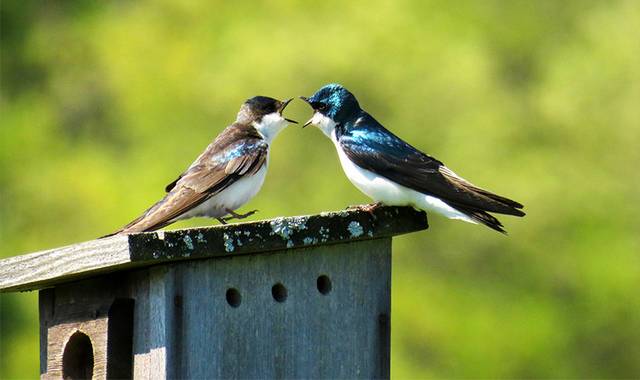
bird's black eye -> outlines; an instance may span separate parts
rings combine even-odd
[[[329,106],[325,103],[318,102],[317,104],[316,102],[316,109],[319,111],[325,111],[328,107]]]

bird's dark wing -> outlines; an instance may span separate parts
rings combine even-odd
[[[174,188],[177,183],[186,173],[185,171],[184,173],[180,174],[177,179],[165,186],[165,192],[169,192]]]
[[[166,196],[150,208],[140,217],[133,221],[116,233],[129,233],[155,230],[171,223],[174,219],[230,186],[242,177],[256,174],[266,162],[268,155],[268,144],[259,137],[249,137],[226,145],[223,150],[213,142],[206,150],[175,182]]]
[[[368,114],[364,114],[351,125],[345,126],[339,137],[340,145],[348,158],[361,168],[366,169],[411,189],[437,197],[456,208],[474,211],[493,212],[521,216],[525,215],[520,209],[522,205],[514,201],[497,195],[473,185],[455,174],[445,166],[442,162],[419,151],[387,130]]]
[[[192,164],[186,171],[182,173],[172,182],[165,187],[165,192],[170,192],[182,178],[188,174],[194,167],[201,166],[209,164],[217,157],[223,156],[223,152],[237,148],[238,141],[244,141],[250,143],[262,140],[262,136],[252,127],[238,123],[234,123],[222,131],[216,138]]]

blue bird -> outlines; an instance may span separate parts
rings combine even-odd
[[[418,150],[385,128],[368,113],[362,109],[354,95],[339,84],[330,84],[320,88],[311,98],[300,97],[314,109],[314,115],[303,127],[311,124],[315,125],[334,143],[343,169],[347,177],[357,188],[377,203],[360,207],[368,212],[383,204],[397,206],[410,206],[427,211],[434,211],[452,219],[457,219],[472,223],[481,223],[499,232],[506,233],[501,222],[488,212],[518,216],[524,216],[522,204],[480,188],[460,177],[438,160]]]
[[[145,211],[142,215],[111,235],[150,231],[156,230],[179,220],[201,216],[216,218],[223,224],[234,218],[241,219],[254,214],[257,210],[251,211],[245,214],[238,214],[234,211],[254,197],[260,189],[266,176],[269,156],[269,147],[277,134],[290,123],[298,122],[283,117],[282,112],[291,100],[281,101],[268,97],[258,96],[249,99],[242,105],[235,122],[223,130],[187,170],[165,188],[167,194],[158,202]]]

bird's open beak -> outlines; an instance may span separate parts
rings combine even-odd
[[[280,108],[278,111],[282,116],[282,113],[287,106],[293,99],[294,98],[291,98],[283,102],[282,103]],[[286,118],[283,119],[291,123],[298,124],[298,122],[294,120]]]
[[[310,101],[307,97],[301,96],[299,98],[304,101],[310,106],[313,108],[313,107]],[[313,119],[313,116],[312,118],[308,120],[305,124],[302,125],[302,128],[304,128],[311,124]]]

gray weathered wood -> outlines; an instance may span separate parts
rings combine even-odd
[[[188,259],[261,253],[289,248],[306,247],[380,238],[427,229],[426,215],[411,208],[384,207],[376,210],[371,214],[361,211],[341,211],[308,216],[277,218],[271,220],[183,230],[166,231],[118,236],[86,242],[66,247],[0,260],[0,292],[40,289],[58,284],[114,271]]]
[[[126,316],[118,313],[124,309],[113,310],[113,305],[123,300],[131,300],[129,287],[131,282],[127,274],[111,274],[111,276],[85,280],[77,284],[62,285],[53,289],[45,289],[40,292],[41,360],[40,372],[43,379],[61,379],[65,370],[63,363],[65,349],[73,335],[78,332],[87,336],[91,342],[93,359],[92,374],[94,379],[108,379],[109,368],[115,375],[129,373],[130,378],[132,363],[131,358],[132,312],[127,321]],[[133,311],[133,302],[130,309]],[[127,372],[127,359],[129,368]]]
[[[222,261],[191,262],[173,269],[182,273],[183,291],[182,324],[175,329],[188,344],[171,356],[185,378],[368,378],[389,378],[389,337],[391,262],[391,238],[377,240],[305,249],[301,252],[285,251],[272,255],[248,256]],[[224,293],[231,287],[238,289],[243,300],[237,308],[229,306]],[[317,290],[317,277],[327,275],[332,283],[332,290],[324,296]],[[277,302],[272,295],[272,287],[280,282],[287,290],[287,298],[282,302]]]
[[[118,236],[0,261],[0,291],[40,289],[41,378],[89,375],[97,379],[122,378],[154,379],[165,378],[389,378],[390,338],[391,236],[427,228],[426,214],[407,208],[380,208],[372,214],[359,211],[346,211],[206,228]],[[229,298],[226,293],[233,291],[240,295]]]
[[[389,378],[391,239],[384,239],[275,251],[268,255],[246,255],[166,264],[132,272],[131,294],[136,300],[136,328],[134,334],[134,378],[146,379],[165,378]],[[317,290],[317,277],[325,274],[331,279],[332,289],[326,296]],[[226,291],[230,288],[238,289],[242,299],[238,308],[231,307],[226,300]],[[287,288],[287,298],[281,303],[274,300],[271,291],[276,282]]]
[[[104,378],[110,360],[108,356],[109,306],[117,299],[134,299],[132,351],[133,355],[133,377],[137,379],[186,378],[389,378],[391,238],[280,250],[266,255],[244,255],[165,263],[156,266],[109,274],[41,290],[42,320],[47,332],[46,353],[42,356],[47,363],[41,378],[61,378],[61,354],[70,335],[79,329],[91,338],[95,351],[94,378]],[[238,307],[230,306],[225,295],[229,288],[237,289],[242,297]],[[281,303],[274,299],[272,288],[276,283],[286,287],[287,296]],[[319,292],[317,281],[322,274],[330,279],[331,289],[326,295]]]

